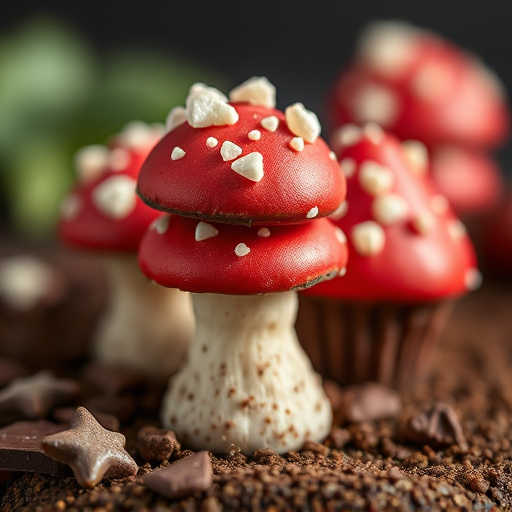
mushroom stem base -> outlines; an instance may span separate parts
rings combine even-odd
[[[196,294],[192,295],[196,317],[196,335],[190,347],[186,364],[171,381],[163,403],[162,418],[164,425],[173,430],[184,444],[192,448],[224,453],[236,446],[245,454],[251,454],[259,448],[270,448],[280,453],[299,449],[307,439],[322,440],[329,432],[331,424],[331,407],[321,385],[320,377],[312,370],[310,362],[298,342],[294,328],[297,309],[297,296],[295,291],[277,294],[254,296]]]

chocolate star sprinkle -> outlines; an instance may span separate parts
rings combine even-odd
[[[80,390],[79,386],[75,381],[55,378],[51,372],[47,371],[42,371],[29,377],[15,379],[4,389],[0,393],[0,422],[11,421],[13,417],[19,417],[31,419],[45,418],[49,411],[57,405],[71,402],[77,398]]]
[[[90,412],[83,407],[78,407],[71,422],[70,429],[63,432],[43,437],[43,449],[50,456],[67,464],[71,467],[78,482],[83,487],[92,488],[104,478],[111,479],[128,477],[136,474],[138,470],[137,464],[124,449],[126,439],[122,434],[104,429],[94,418]]]

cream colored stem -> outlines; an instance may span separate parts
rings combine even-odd
[[[193,313],[189,294],[173,289],[164,288],[149,282],[139,269],[135,255],[119,255],[106,258],[110,287],[110,299],[108,311],[101,324],[94,346],[95,357],[103,363],[141,370],[149,376],[160,377],[168,376],[179,368],[183,362],[190,341],[193,335]]]
[[[174,430],[183,443],[193,448],[226,453],[232,443],[247,454],[268,447],[280,453],[300,448],[306,439],[321,440],[328,434],[331,423],[331,408],[320,382],[297,339],[294,326],[297,309],[297,296],[295,291],[263,296],[239,296],[204,294],[193,294],[193,300],[196,317],[196,333],[189,350],[187,362],[171,382],[163,404],[162,419],[165,426]]]

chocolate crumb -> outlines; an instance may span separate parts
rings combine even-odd
[[[176,439],[175,433],[171,431],[150,426],[145,426],[138,431],[137,437],[139,444],[139,451],[142,458],[146,461],[167,461],[175,452],[179,452],[181,448],[180,444]]]

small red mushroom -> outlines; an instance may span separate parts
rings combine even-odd
[[[252,78],[231,92],[231,104],[223,94],[201,84],[192,86],[185,111],[175,111],[169,116],[171,129],[150,154],[140,173],[137,191],[149,205],[177,214],[162,216],[160,229],[147,231],[138,254],[143,273],[160,284],[192,292],[197,329],[185,364],[171,382],[162,407],[162,422],[193,448],[227,453],[233,444],[249,455],[259,448],[271,448],[281,453],[300,448],[306,439],[322,440],[330,430],[331,408],[318,378],[299,345],[294,328],[297,305],[296,290],[339,275],[348,260],[344,233],[322,217],[337,209],[345,194],[345,181],[336,157],[319,137],[319,120],[301,104],[291,105],[284,114],[274,108],[275,89],[263,78]]]
[[[423,373],[431,345],[424,345],[425,337],[439,331],[440,323],[437,307],[477,287],[480,279],[473,248],[462,223],[455,217],[447,200],[435,188],[426,172],[428,164],[425,152],[411,142],[402,145],[396,138],[381,131],[375,125],[360,129],[351,126],[340,138],[345,144],[338,149],[340,164],[347,177],[347,199],[338,212],[330,217],[346,234],[351,255],[345,278],[321,283],[303,293],[336,300],[339,308],[330,307],[353,328],[349,335],[350,327],[337,327],[345,334],[333,335],[337,328],[331,326],[331,345],[325,349],[326,358],[331,349],[349,365],[350,369],[333,370],[329,377],[344,383],[348,381],[380,380],[387,384],[404,385]],[[350,352],[357,361],[342,355],[345,345],[359,347]],[[303,339],[305,345],[315,344],[316,339]],[[355,309],[348,317],[345,313],[347,306]]]
[[[136,182],[142,162],[163,132],[161,125],[149,126],[139,121],[128,125],[112,139],[110,146],[88,146],[78,152],[76,158],[78,182],[62,203],[59,230],[60,238],[69,245],[100,251],[104,256],[111,288],[111,294],[109,310],[102,322],[94,344],[94,354],[97,359],[107,364],[127,366],[142,370],[149,375],[167,376],[178,368],[182,361],[193,330],[193,319],[189,297],[185,294],[176,290],[164,290],[149,283],[138,267],[136,259],[136,254],[141,238],[150,224],[157,221],[159,213],[145,205],[135,194]],[[173,357],[165,356],[172,346]]]

